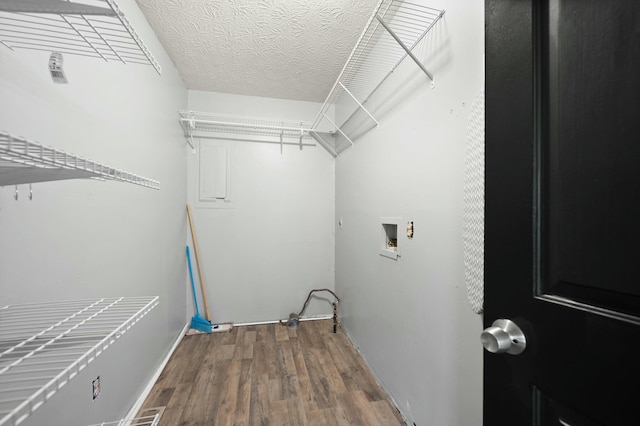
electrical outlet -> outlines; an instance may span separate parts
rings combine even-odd
[[[92,392],[93,400],[95,400],[100,394],[100,376],[99,376],[94,380],[92,382]]]

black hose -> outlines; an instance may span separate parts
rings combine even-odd
[[[312,290],[311,290],[298,316],[302,316],[307,307],[309,301],[313,293],[321,291],[326,291],[332,294],[339,303],[340,301],[339,297],[331,290],[329,289],[314,289]]]

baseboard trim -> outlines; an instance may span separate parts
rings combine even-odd
[[[355,340],[348,329],[345,325],[341,323],[341,328],[347,337],[362,359],[369,370],[372,374],[375,380],[389,398],[394,407],[398,412],[402,418],[404,422],[408,425],[413,424],[410,421],[400,408],[397,402],[377,373],[371,366],[364,355],[361,351]]]
[[[147,384],[145,388],[139,396],[135,403],[129,411],[126,418],[129,419],[133,419],[138,413],[159,377],[169,360],[188,330],[190,323],[186,323],[182,330],[181,330],[169,351]]]
[[[243,326],[260,325],[278,323],[281,321],[279,320],[272,320],[268,321],[254,322],[238,323],[234,323],[234,326]],[[332,319],[333,315],[320,315],[318,316],[308,317],[304,317],[300,318],[300,321],[308,321],[321,320]]]

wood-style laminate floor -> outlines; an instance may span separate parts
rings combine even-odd
[[[384,426],[405,425],[398,413],[374,379],[355,349],[341,329],[333,335],[331,320],[303,321],[296,330],[277,324],[236,327],[230,332],[185,336],[167,364],[142,407],[140,414],[145,415],[156,410],[162,411],[160,426],[193,425],[272,425],[309,426],[342,425]]]

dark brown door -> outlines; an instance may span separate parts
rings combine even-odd
[[[485,327],[502,318],[514,321],[524,332],[528,345],[521,355],[484,352],[484,425],[640,425],[640,0],[486,0],[486,160]]]

